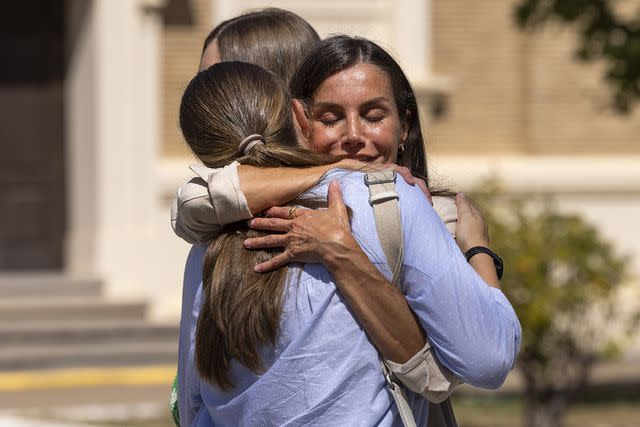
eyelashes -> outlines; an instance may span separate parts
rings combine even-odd
[[[324,126],[330,128],[334,127],[340,122],[345,119],[340,117],[321,117],[317,120]],[[361,117],[361,119],[372,125],[376,125],[381,124],[386,117],[386,115],[375,114],[377,115],[366,115]]]

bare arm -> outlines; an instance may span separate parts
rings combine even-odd
[[[392,167],[412,186],[416,181],[407,168],[391,164],[368,164],[349,159],[343,160],[327,165],[305,168],[282,167],[274,168],[262,168],[245,165],[238,166],[238,176],[240,183],[240,189],[246,198],[250,211],[255,214],[274,206],[281,206],[292,200],[316,184],[329,169],[340,168],[358,170],[372,170]]]
[[[295,198],[316,184],[330,168],[340,167],[340,162],[334,164],[305,168],[262,168],[245,165],[238,166],[238,175],[240,182],[240,189],[244,194],[252,214],[258,213],[272,206],[280,206]]]
[[[177,198],[172,205],[171,220],[172,227],[177,235],[190,243],[205,243],[214,238],[225,225],[245,219],[272,206],[278,206],[286,203],[316,184],[327,171],[333,168],[358,169],[393,167],[410,185],[416,183],[407,168],[394,165],[369,165],[353,160],[345,159],[334,164],[305,168],[261,168],[252,166],[232,164],[224,168],[214,169],[200,165],[190,167],[199,176],[183,184],[178,191]]]
[[[189,243],[206,243],[215,237],[225,225],[250,218],[255,214],[271,206],[286,203],[311,187],[330,169],[349,161],[343,161],[336,164],[307,168],[261,168],[234,163],[223,168],[208,168],[202,165],[190,167],[198,175],[179,188],[171,210],[171,225],[177,235]]]

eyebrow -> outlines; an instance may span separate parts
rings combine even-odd
[[[339,108],[342,106],[338,103],[332,102],[312,102],[312,108]],[[362,105],[363,107],[367,107],[375,105],[381,102],[390,102],[386,97],[382,96],[365,101]]]

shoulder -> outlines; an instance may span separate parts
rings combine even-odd
[[[368,189],[365,185],[364,178],[364,173],[357,171],[341,169],[330,169],[309,192],[316,197],[326,197],[329,183],[333,181],[338,181],[341,189],[344,196],[345,200],[351,199],[355,195],[368,193]]]
[[[432,197],[433,207],[435,211],[445,225],[447,229],[452,236],[455,236],[455,232],[458,216],[457,206],[454,198],[448,197],[436,196]]]

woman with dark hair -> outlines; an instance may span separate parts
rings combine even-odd
[[[336,126],[358,124],[350,121],[345,101],[350,101],[357,110],[357,122],[362,122],[362,127],[377,128],[390,106],[382,105],[384,101],[393,103],[398,116],[394,118],[402,128],[399,140],[383,159],[407,167],[415,177],[419,177],[428,182],[426,155],[415,93],[400,66],[387,52],[374,42],[363,38],[339,35],[328,38],[317,45],[299,66],[290,83],[292,96],[302,102],[308,117],[299,118],[302,123],[311,123],[305,130],[312,149],[321,152],[330,151],[369,161],[380,161],[377,157],[360,155],[365,149],[361,135],[352,134],[346,137],[359,140],[339,140],[341,129],[336,130]],[[381,100],[379,96],[386,85],[390,91],[386,100]],[[354,104],[354,96],[363,95],[362,103]],[[375,145],[376,138],[370,138]],[[430,188],[432,195],[437,193]]]
[[[204,262],[202,294],[194,306],[201,307],[194,343],[188,350],[189,368],[196,367],[199,375],[188,371],[186,392],[192,394],[193,425],[399,425],[398,413],[387,390],[376,350],[363,329],[359,315],[345,304],[346,295],[323,265],[299,264],[265,273],[255,273],[250,267],[271,257],[269,250],[244,251],[243,244],[256,233],[240,222],[224,228],[208,246]],[[419,189],[397,182],[405,241],[402,289],[420,321],[453,341],[467,340],[465,351],[453,345],[452,352],[474,367],[473,381],[490,386],[501,382],[513,363],[520,335],[519,324],[507,300],[481,280],[464,258]],[[180,109],[180,123],[188,145],[207,166],[220,167],[233,161],[259,167],[297,166],[312,167],[333,161],[332,157],[297,148],[290,142],[294,128],[287,91],[277,78],[256,66],[234,62],[218,64],[198,74],[185,90]],[[296,205],[305,206],[328,193],[329,205],[326,211],[338,218],[347,218],[346,208],[340,201],[340,186],[344,189],[346,203],[351,207],[353,236],[368,250],[369,258],[384,268],[384,257],[377,235],[362,172],[332,171]],[[425,425],[428,414],[427,402],[410,392],[408,402],[419,425]],[[435,307],[451,300],[461,306]],[[426,236],[430,249],[424,250]],[[498,352],[484,352],[483,347]]]

